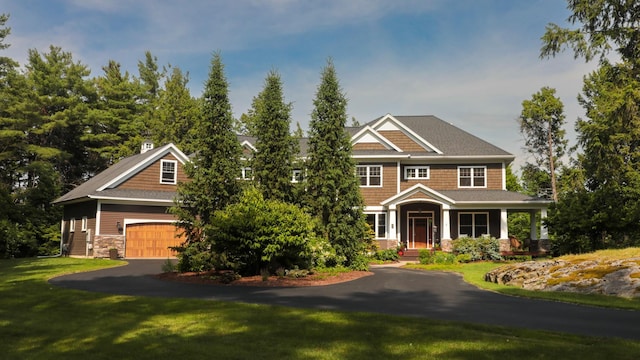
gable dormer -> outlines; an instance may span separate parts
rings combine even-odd
[[[443,153],[418,134],[391,115],[387,114],[369,126],[376,131],[376,132],[399,148],[401,152],[427,152],[441,154]]]
[[[386,138],[369,126],[365,126],[353,136],[351,142],[352,142],[353,150],[392,150],[400,152],[403,151],[392,142]]]

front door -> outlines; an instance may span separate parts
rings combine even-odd
[[[410,214],[408,218],[408,232],[407,230],[408,237],[407,242],[408,248],[417,248],[415,249],[425,248],[429,249],[433,247],[433,216],[430,214]]]

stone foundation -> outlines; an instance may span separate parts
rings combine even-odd
[[[453,250],[453,246],[452,239],[442,239],[441,242],[441,250],[445,252],[452,252]]]
[[[93,254],[94,258],[109,258],[109,250],[113,248],[113,249],[117,249],[119,258],[124,255],[124,235],[95,235],[93,241]]]
[[[383,240],[377,240],[377,244],[378,244],[380,250],[395,249],[398,247],[399,241],[397,240],[392,240],[387,239]]]

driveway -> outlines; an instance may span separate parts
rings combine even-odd
[[[71,274],[52,279],[50,283],[62,287],[113,294],[141,296],[192,298],[221,301],[228,301],[330,310],[368,312],[524,328],[606,337],[616,337],[640,340],[640,311],[608,309],[507,296],[479,289],[464,282],[460,276],[450,273],[425,271],[388,267],[373,268],[374,275],[343,283],[325,286],[290,288],[262,288],[254,287],[192,284],[157,280],[151,275],[161,273],[161,265],[167,260],[128,260],[129,264],[125,266],[84,273]]]

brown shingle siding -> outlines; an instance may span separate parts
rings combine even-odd
[[[408,136],[401,131],[397,130],[392,131],[389,130],[385,131],[379,131],[379,133],[401,149],[403,152],[407,152],[414,151],[424,152],[426,149],[417,143]]]
[[[177,161],[177,159],[171,154],[167,154],[167,155],[147,167],[134,176],[118,186],[119,189],[141,189],[155,191],[176,191],[176,185],[172,184],[164,184],[160,183],[160,178],[161,160],[170,160]],[[178,160],[177,164],[177,183],[188,181],[188,178],[184,172],[183,166]]]
[[[397,176],[396,163],[366,163],[359,163],[358,165],[382,165],[382,187],[360,187],[361,193],[365,201],[365,205],[370,206],[375,206],[380,205],[381,202],[397,193]]]
[[[353,145],[352,149],[355,150],[386,150],[385,146],[379,143],[358,143],[354,145]]]

